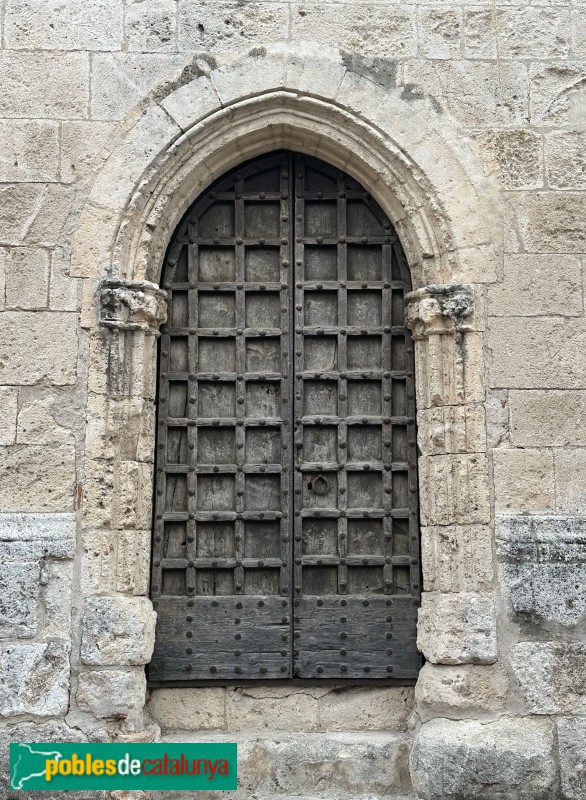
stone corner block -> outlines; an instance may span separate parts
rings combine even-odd
[[[582,800],[586,795],[586,749],[584,745],[586,741],[586,717],[579,718],[562,718],[557,721],[562,791],[564,800]]]
[[[497,660],[496,618],[493,598],[491,594],[466,592],[450,593],[430,593],[422,594],[422,605],[419,613],[417,645],[428,661],[437,664],[491,664]]]
[[[454,800],[459,797],[468,800],[502,800],[508,798],[519,800],[551,800],[555,791],[556,772],[553,750],[554,742],[552,724],[549,720],[535,720],[524,718],[503,718],[489,723],[473,721],[438,719],[426,723],[418,732],[410,757],[411,776],[417,795],[425,800]]]
[[[509,683],[506,671],[500,664],[486,665],[467,664],[459,665],[440,665],[427,662],[420,671],[415,690],[418,714],[423,719],[438,717],[446,717],[450,719],[466,719],[472,716],[502,712],[505,707]]]
[[[150,660],[154,646],[156,615],[149,600],[143,597],[128,597],[119,595],[107,597],[91,597],[86,602],[83,618],[81,657],[82,663],[89,665],[107,666],[126,665],[144,665]]]
[[[146,677],[143,669],[135,669],[127,670],[99,670],[84,672],[79,675],[76,697],[77,703],[80,710],[89,712],[98,719],[104,719],[120,714],[126,714],[128,719],[132,722],[141,721],[146,692]]]
[[[55,639],[45,642],[34,643],[4,644],[0,646],[0,717],[29,714],[41,717],[57,716],[67,712],[70,671],[70,642]]]

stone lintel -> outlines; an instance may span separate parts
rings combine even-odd
[[[134,281],[113,278],[102,281],[100,288],[100,324],[105,327],[117,330],[141,330],[148,334],[157,335],[160,327],[167,320],[167,293],[155,284],[149,281]]]

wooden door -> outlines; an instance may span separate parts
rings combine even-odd
[[[413,678],[421,663],[414,642],[419,583],[413,347],[403,319],[404,293],[410,289],[408,268],[395,232],[378,205],[354,179],[319,160],[279,151],[242,166],[221,180],[191,208],[169,248],[164,277],[169,294],[169,320],[161,338],[155,518],[154,523],[152,595],[158,614],[156,649],[149,673],[151,682],[301,678]]]

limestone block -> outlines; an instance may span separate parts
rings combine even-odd
[[[578,6],[574,10],[572,21],[572,41],[573,45],[572,49],[575,57],[583,59],[586,55],[586,11]]]
[[[528,189],[541,188],[543,184],[543,174],[542,141],[540,136],[530,131],[519,129],[512,130],[494,130],[477,136],[478,147],[484,166],[485,174],[489,175],[496,173],[505,189]]]
[[[46,575],[46,584],[43,595],[44,616],[43,633],[44,637],[70,637],[72,622],[71,618],[72,606],[72,565],[64,562],[59,563],[51,562],[45,565]]]
[[[38,716],[56,716],[67,712],[68,705],[70,644],[62,640],[53,640],[45,643],[15,644],[0,644],[0,716],[31,714]]]
[[[418,18],[419,40],[419,55],[424,58],[437,59],[445,59],[458,58],[460,54],[460,45],[462,22],[462,10],[452,8],[446,9],[424,7],[419,8]]]
[[[419,449],[423,455],[436,455],[452,453],[476,453],[486,451],[485,411],[483,405],[473,404],[461,406],[444,406],[421,410],[417,416],[417,429]]]
[[[578,449],[569,448],[555,450],[556,509],[558,513],[586,515],[586,450],[582,448]]]
[[[186,130],[219,107],[220,101],[215,87],[207,75],[202,75],[180,87],[163,99],[161,105],[166,110],[182,129]]]
[[[118,120],[124,118],[130,109],[162,83],[168,82],[170,88],[179,80],[191,61],[192,55],[127,53],[97,53],[93,56],[91,104],[92,118],[98,120]]]
[[[354,730],[360,731],[377,730],[404,730],[414,707],[414,690],[410,687],[337,687],[317,696],[319,730],[333,731]]]
[[[260,42],[263,46],[287,38],[288,34],[289,12],[287,4],[283,2],[253,2],[243,5],[234,0],[223,0],[219,2],[212,0],[182,0],[178,9],[178,42],[180,50],[202,52],[240,51],[248,47],[253,47]]]
[[[0,248],[0,311],[4,311],[5,299],[5,264],[8,253],[8,250],[4,248]]]
[[[48,512],[55,511],[59,512],[68,511],[72,508],[75,482],[75,456],[73,447],[68,445],[16,445],[2,449],[0,460],[0,507],[7,511]],[[40,463],[43,467],[42,471],[38,470]]]
[[[504,709],[508,687],[508,678],[503,668],[497,664],[491,665],[440,665],[425,663],[419,674],[415,690],[418,713],[424,720],[435,717],[445,717],[451,719],[465,719],[473,716],[500,712]]]
[[[586,189],[586,134],[578,131],[557,131],[550,133],[545,142],[545,158],[549,185],[553,188],[562,189]]]
[[[23,247],[11,250],[6,260],[5,269],[5,287],[6,297],[5,308],[10,309],[42,309],[47,307],[48,303],[49,273],[49,254],[46,249]]]
[[[73,559],[75,552],[76,515],[71,513],[44,513],[40,514],[30,513],[23,514],[5,513],[0,513],[0,541],[9,544],[11,548],[11,558],[34,558]]]
[[[527,8],[500,8],[496,10],[490,8],[466,11],[465,20],[464,53],[467,58],[542,59],[562,58],[567,57],[570,47],[570,12],[566,9],[548,9],[529,7]]]
[[[485,62],[454,59],[442,62],[440,70],[434,61],[408,61],[404,63],[402,83],[409,88],[404,92],[406,99],[419,97],[431,97],[441,109],[447,109],[459,123],[476,127],[484,127],[488,118],[493,126],[525,126],[528,112],[528,102],[526,86],[526,74],[524,65],[513,62],[500,62],[498,72],[495,64]]]
[[[71,277],[93,277],[93,292],[96,292],[95,281],[95,276],[101,274],[99,264],[108,263],[108,259],[111,255],[113,233],[116,226],[113,221],[115,216],[112,211],[105,209],[100,209],[88,203],[80,216],[73,234],[70,273]],[[94,327],[97,322],[97,314],[93,314],[90,320],[82,317],[82,326],[87,327]]]
[[[586,94],[584,64],[579,61],[566,61],[559,63],[534,63],[529,68],[531,107],[530,120],[531,124],[541,126],[546,125],[582,127],[584,123],[584,105]]]
[[[416,52],[416,23],[414,11],[410,6],[382,5],[373,5],[369,7],[369,14],[359,15],[351,5],[341,4],[319,4],[303,2],[294,2],[291,11],[291,36],[296,39],[315,39],[316,30],[320,32],[320,42],[351,52],[358,52],[368,57],[388,57],[390,52],[395,57],[415,56]]]
[[[1,120],[0,125],[0,152],[4,153],[0,166],[0,181],[5,182],[52,181],[58,180],[59,164],[59,132],[58,123],[48,121],[26,120]]]
[[[156,722],[160,724],[163,730],[212,730],[225,728],[225,705],[226,689],[222,687],[218,688],[203,688],[186,688],[156,689],[151,692],[147,706],[147,710]]]
[[[16,429],[17,411],[18,389],[15,387],[6,386],[8,387],[0,387],[0,445],[10,445],[15,443],[16,439]]]
[[[557,727],[559,747],[562,789],[564,800],[581,800],[586,794],[586,760],[584,744],[586,740],[586,718],[564,718],[557,720]]]
[[[490,449],[497,447],[510,445],[509,397],[509,392],[506,390],[488,390],[485,405],[487,437],[487,447]]]
[[[70,50],[116,50],[121,48],[122,42],[123,9],[121,0],[88,0],[81,5],[73,0],[66,0],[57,7],[48,7],[43,0],[7,0],[5,13],[4,32],[6,46],[11,49]]]
[[[110,458],[117,457],[127,461],[152,461],[153,453],[155,426],[153,403],[142,398],[131,398],[124,400],[114,400],[105,395],[98,395],[91,393],[88,400],[88,413],[86,439],[86,452],[89,458]]]
[[[51,252],[49,295],[49,308],[53,311],[80,311],[80,299],[81,281],[70,276],[70,266],[69,259],[62,248],[57,248]]]
[[[237,64],[230,63],[213,70],[210,74],[210,79],[216,91],[222,105],[226,106],[235,101],[250,94],[250,78],[253,73],[255,77],[255,94],[281,88],[286,85],[287,59],[280,55],[268,55],[262,50],[258,52],[252,49],[250,57],[239,59]],[[330,64],[324,64],[324,72],[328,71]]]
[[[61,238],[64,226],[71,209],[72,196],[70,187],[54,183],[44,185],[36,183],[0,184],[0,242],[13,246],[26,245],[38,245],[50,247],[58,243]]]
[[[582,316],[583,279],[579,257],[568,255],[511,254],[504,257],[504,282],[490,286],[488,291],[489,305],[489,315],[494,316],[534,316],[559,314],[565,316]]]
[[[143,52],[173,52],[176,48],[176,14],[178,3],[174,0],[133,0],[125,6],[125,38],[129,50]]]
[[[424,591],[458,592],[463,591],[480,591],[489,589],[493,578],[492,555],[492,539],[491,530],[488,525],[442,525],[421,528],[421,542]]]
[[[131,530],[125,531],[91,531],[85,531],[82,537],[82,592],[86,595],[119,592],[129,592],[136,595],[144,595],[148,593],[150,566],[150,550],[151,534],[150,530],[140,531]]]
[[[491,664],[497,660],[496,624],[494,604],[491,593],[431,593],[427,592],[422,595],[422,605],[419,613],[417,645],[427,660],[435,664]]]
[[[316,730],[318,726],[317,695],[321,692],[318,687],[300,693],[287,687],[264,687],[260,686],[229,690],[226,695],[226,724],[229,731],[275,729],[291,731],[307,731]]]
[[[59,424],[55,417],[59,414],[58,403],[63,404],[64,397],[60,396],[37,396],[29,394],[23,398],[24,392],[21,392],[21,398],[17,429],[17,444],[59,444],[66,443],[73,444],[73,432]],[[75,420],[75,414],[71,413],[73,418],[70,422]]]
[[[490,512],[487,471],[487,460],[485,454],[470,454],[448,455],[425,457],[419,458],[419,480],[420,486],[421,520],[423,525],[437,524],[441,525],[486,523],[490,522]]]
[[[86,524],[95,527],[145,529],[150,526],[152,490],[152,465],[148,463],[119,461],[94,460],[87,462],[86,481],[84,488],[84,512]]]
[[[500,568],[501,580],[508,602],[509,613],[515,622],[521,623],[527,635],[533,635],[541,629],[549,630],[557,625],[564,626],[567,636],[574,627],[586,622],[586,520],[582,518],[541,516],[520,516],[514,517],[497,517],[497,554],[501,563]],[[577,628],[576,635],[583,636],[582,628]]]
[[[491,318],[488,337],[488,346],[492,353],[492,364],[490,372],[491,385],[497,388],[581,389],[586,387],[586,324],[582,318],[563,320],[553,317],[535,318]]]
[[[493,452],[495,499],[495,510],[503,512],[537,512],[555,508],[554,472],[553,451],[526,449],[512,450],[498,449]]]
[[[3,77],[3,90],[0,99],[0,118],[47,118],[51,119],[68,118],[84,118],[87,114],[89,95],[89,57],[88,53],[64,52],[53,53],[47,52],[17,52],[6,49],[0,56],[0,72]],[[38,19],[47,18],[43,13]]]
[[[586,446],[586,391],[533,390],[529,391],[515,390],[510,392],[511,434],[511,444],[517,447],[577,447]]]
[[[118,595],[110,597],[92,597],[86,601],[83,619],[81,658],[83,664],[106,666],[113,665],[139,665],[148,663],[153,652],[156,615],[148,598]]]
[[[468,800],[501,800],[508,798],[519,800],[550,800],[554,796],[556,775],[553,747],[552,724],[548,721],[523,718],[503,718],[494,722],[433,720],[425,724],[418,733],[410,758],[411,773],[415,789],[423,800],[449,800],[464,797]]]
[[[512,193],[508,196],[509,214],[516,223],[522,248],[530,252],[551,253],[583,253],[586,246],[586,196],[584,192],[565,192],[548,191],[544,192],[524,192]]]
[[[512,669],[530,714],[586,714],[586,647],[582,644],[543,642],[520,642],[512,648],[510,659]]]
[[[3,566],[0,576],[0,638],[33,638],[37,632],[38,618],[38,605],[40,570],[40,564],[38,560],[17,560],[11,558],[10,545],[4,542],[0,542],[0,562]]]
[[[84,121],[64,121],[61,125],[61,149],[60,172],[62,182],[69,183],[84,179],[103,164],[108,150],[108,143],[114,132],[115,124],[108,122],[82,120]]]
[[[427,338],[416,341],[416,381],[417,405],[419,409],[442,406],[480,403],[484,401],[484,376],[485,372],[483,346],[483,334],[468,332],[456,343],[454,335],[431,335]]]
[[[117,714],[127,714],[130,722],[141,721],[146,692],[146,677],[143,669],[129,669],[127,670],[98,670],[80,673],[76,695],[76,700],[80,709],[92,713],[96,718],[101,719],[112,717]]]

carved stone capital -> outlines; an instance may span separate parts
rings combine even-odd
[[[157,336],[160,326],[167,320],[167,293],[152,282],[146,281],[132,281],[117,279],[107,279],[102,282],[100,289],[100,324],[106,327],[121,330],[141,330]]]
[[[450,283],[452,284],[432,284],[426,287],[410,292],[405,296],[406,308],[406,324],[412,332],[414,339],[423,339],[433,335],[454,335],[459,331],[473,330],[474,296],[473,287],[467,284]]]

